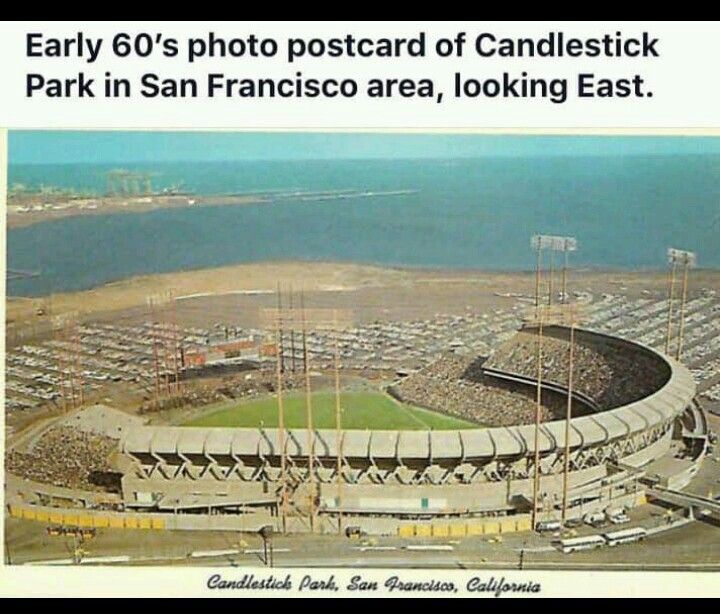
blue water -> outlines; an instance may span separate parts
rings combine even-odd
[[[141,166],[156,173],[154,184],[160,187],[180,183],[199,195],[274,190],[347,190],[376,191],[412,190],[413,194],[299,202],[280,201],[270,205],[222,206],[70,218],[8,231],[8,266],[14,269],[42,271],[41,277],[8,282],[10,295],[38,296],[57,291],[80,290],[135,275],[271,260],[328,260],[410,266],[526,270],[533,266],[529,237],[536,232],[577,235],[581,246],[573,262],[576,266],[602,268],[663,268],[668,245],[698,251],[701,267],[720,268],[720,156],[561,157],[495,158],[449,160],[186,163]],[[103,192],[108,166],[94,165],[10,166],[10,184],[50,185]]]

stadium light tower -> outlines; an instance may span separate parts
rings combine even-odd
[[[572,416],[572,390],[573,384],[575,327],[578,320],[574,310],[576,306],[567,304],[567,285],[570,253],[578,250],[578,240],[574,237],[537,234],[531,238],[531,247],[536,253],[535,305],[534,314],[530,319],[537,330],[537,385],[534,442],[534,468],[532,524],[534,530],[537,526],[537,516],[541,482],[539,436],[542,419],[543,367],[544,356],[543,335],[545,326],[554,324],[569,325],[571,330],[569,355],[570,369],[568,381],[568,391],[563,506],[563,522],[565,521],[568,495],[569,447],[569,427]],[[553,307],[555,263],[554,255],[559,252],[563,254],[562,287],[562,305]],[[540,306],[540,290],[542,278],[542,257],[545,250],[550,251],[550,266],[548,288],[548,302],[547,307]]]
[[[74,367],[77,371],[78,383],[79,405],[83,406],[85,402],[84,391],[85,386],[84,377],[84,371],[82,367],[82,353],[83,349],[79,323],[76,319],[72,332],[73,353],[75,362]]]
[[[84,403],[84,387],[81,361],[82,347],[80,337],[78,321],[79,315],[76,311],[52,317],[52,329],[54,333],[55,340],[58,344],[56,352],[57,368],[59,373],[58,392],[62,401],[63,412],[67,412],[71,409],[76,409]],[[79,384],[79,389],[76,395],[76,380]]]
[[[315,480],[315,465],[314,461],[315,453],[315,432],[314,428],[313,405],[307,339],[308,329],[305,308],[304,292],[301,292],[300,298],[302,345],[304,370],[306,415],[308,443],[308,473],[310,484],[310,492],[308,497],[310,522],[311,533],[315,531],[315,518],[316,512],[315,499],[316,495]]]
[[[296,359],[295,336],[295,331],[291,328],[290,335],[291,359],[291,364],[292,372],[296,374]],[[289,291],[289,306],[291,313],[294,308],[293,288],[291,284]]]
[[[278,346],[280,366],[281,373],[285,373],[284,338],[284,334],[282,317],[278,317],[278,321],[280,325],[278,337]],[[280,283],[277,284],[277,308],[278,314],[283,314],[282,293]]]
[[[575,351],[576,329],[582,318],[582,314],[577,304],[562,305],[562,316],[565,321],[565,325],[569,326],[570,330],[570,341],[568,351],[567,405],[565,425],[565,441],[563,483],[562,522],[563,528],[567,521],[567,513],[569,501],[570,446],[570,427],[573,416],[574,387],[575,371]]]
[[[280,496],[280,511],[283,535],[287,533],[287,514],[288,502],[287,479],[286,439],[284,408],[284,401],[283,378],[280,353],[282,345],[282,312],[278,309],[278,315],[274,322],[275,346],[276,385],[277,397],[278,419],[278,433],[281,463],[280,472],[281,491]]]
[[[534,235],[531,240],[531,248],[537,252],[536,271],[535,304],[538,308],[540,301],[540,291],[542,272],[542,255],[545,250],[550,251],[550,265],[548,285],[548,306],[553,304],[555,268],[555,253],[563,253],[564,257],[562,276],[562,287],[563,303],[566,303],[567,289],[567,278],[569,263],[569,254],[578,250],[578,243],[576,238],[567,236],[541,235]]]
[[[669,355],[672,334],[673,312],[675,296],[674,294],[675,289],[678,263],[669,250],[668,254],[670,269],[669,267],[668,288],[668,302],[667,325],[665,348],[665,354]]]
[[[279,443],[281,462],[281,502],[280,509],[284,534],[286,532],[288,509],[287,467],[288,463],[286,445],[287,438],[283,396],[284,382],[283,359],[281,355],[283,330],[300,331],[302,348],[305,389],[306,425],[308,441],[307,462],[308,466],[307,479],[310,489],[309,496],[309,515],[311,531],[315,530],[317,508],[315,499],[317,494],[315,469],[316,461],[315,455],[316,435],[314,425],[313,406],[307,338],[309,329],[327,329],[337,331],[340,326],[349,326],[352,320],[352,313],[347,310],[305,309],[304,292],[300,294],[300,308],[289,309],[282,307],[282,301],[278,298],[278,307],[274,309],[262,309],[260,316],[261,322],[274,332],[276,347],[276,369]],[[336,372],[336,425],[338,442],[342,441],[341,424],[339,416],[340,409],[339,374]],[[336,352],[336,371],[338,361]]]
[[[570,426],[573,415],[576,331],[578,325],[586,315],[583,306],[575,303],[561,305],[541,306],[536,309],[529,309],[523,319],[526,324],[536,327],[537,331],[536,357],[537,365],[536,406],[534,440],[534,468],[532,525],[534,529],[538,523],[537,513],[540,501],[541,479],[540,429],[542,421],[542,401],[544,373],[543,363],[545,354],[544,339],[545,329],[554,326],[561,326],[570,328],[568,355],[567,404],[565,429],[562,522],[566,522],[569,494],[570,447]]]
[[[685,331],[685,306],[687,302],[688,284],[690,276],[690,269],[694,269],[697,265],[697,253],[673,249],[668,250],[668,251],[668,257],[673,260],[679,260],[683,267],[683,281],[682,298],[680,302],[680,329],[678,337],[677,360],[682,359],[683,335]]]
[[[154,397],[155,409],[158,410],[160,406],[160,374],[157,331],[157,326],[155,300],[151,295],[146,298],[150,316],[151,336],[153,356],[154,374]]]
[[[679,316],[679,328],[676,358],[679,362],[682,356],[683,341],[685,322],[685,311],[687,300],[689,277],[689,271],[697,266],[697,253],[671,248],[668,251],[668,260],[671,267],[671,277],[669,295],[668,322],[668,330],[666,342],[666,354],[669,354],[672,329],[672,315],[675,281],[678,267],[682,265],[683,271],[683,279],[681,301]]]
[[[564,255],[562,289],[562,300],[563,304],[567,304],[567,287],[569,264],[569,254],[578,250],[578,241],[573,237],[564,237],[563,242],[562,251]]]
[[[180,372],[183,350],[180,338],[177,314],[177,301],[173,290],[148,296],[146,300],[149,308],[151,319],[151,335],[153,343],[153,358],[155,365],[156,390],[155,395],[156,406],[158,405],[160,394],[163,389],[167,397],[175,396],[180,397],[181,393]]]
[[[170,342],[172,354],[172,362],[174,374],[174,393],[180,398],[182,390],[180,375],[181,363],[181,359],[184,353],[178,322],[178,302],[174,290],[169,290],[168,299],[170,307],[171,333],[171,340]]]
[[[62,408],[63,412],[68,412],[68,401],[66,393],[65,366],[64,352],[62,351],[62,347],[58,346],[56,354],[57,363],[56,368],[59,374],[58,383],[58,393],[62,403]],[[52,318],[52,326],[56,343],[63,340],[64,321],[57,316]]]
[[[540,425],[542,417],[542,391],[543,369],[543,309],[539,307],[537,315],[537,376],[536,409],[534,439],[534,468],[532,522],[533,530],[537,530],[537,514],[539,498],[540,484],[540,461],[539,438]]]
[[[340,363],[339,328],[337,310],[334,310],[333,315],[334,362],[335,404],[336,440],[336,454],[337,458],[336,475],[337,500],[338,514],[338,533],[342,535],[343,525],[343,512],[342,508],[343,488],[342,472],[343,468],[343,449],[344,437],[342,431],[342,411],[340,387]]]

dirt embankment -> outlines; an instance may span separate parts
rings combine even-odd
[[[274,293],[280,285],[286,289],[291,286],[310,292],[325,290],[341,291],[361,287],[399,284],[414,277],[412,273],[397,270],[347,264],[311,263],[268,263],[231,266],[222,268],[137,277],[106,285],[88,291],[54,294],[48,297],[36,298],[8,298],[6,316],[8,323],[14,323],[71,313],[94,315],[146,306],[147,298],[152,295],[172,292],[175,297],[195,297],[200,298],[227,295],[257,295]]]

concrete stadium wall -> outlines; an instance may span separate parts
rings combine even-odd
[[[623,459],[623,463],[633,467],[640,468],[663,456],[669,452],[672,444],[672,430],[670,430],[660,439],[654,443],[644,448],[638,452]]]
[[[338,498],[343,511],[378,515],[391,513],[445,516],[489,515],[513,511],[522,506],[522,500],[530,501],[533,493],[533,479],[525,479],[493,483],[471,484],[424,485],[409,488],[398,484],[343,484],[340,490],[336,484],[317,485],[321,508],[332,514],[336,512]],[[123,483],[128,507],[135,507],[134,502],[146,495],[161,492],[166,500],[181,499],[194,495],[214,500],[215,505],[222,506],[224,501],[251,505],[266,501],[269,495],[260,483],[223,482],[212,479],[189,480],[141,479],[127,476]],[[569,476],[570,490],[604,479],[609,474],[604,464],[589,469],[573,472]],[[557,500],[563,489],[563,475],[541,476],[540,487],[549,500]],[[300,485],[294,494],[297,500],[307,500],[306,486]]]
[[[152,468],[151,477],[129,469],[123,479],[123,497],[84,493],[26,482],[8,475],[7,482],[10,517],[68,526],[137,530],[200,530],[255,531],[264,525],[278,522],[267,503],[248,514],[191,514],[126,512],[105,512],[88,509],[108,503],[140,508],[145,497],[136,498],[135,492],[153,496],[147,509],[152,509],[159,494],[167,499],[200,496],[221,508],[223,498],[234,499],[227,507],[255,505],[275,496],[278,487],[275,472],[282,438],[279,430],[136,427],[127,431],[120,446],[128,462],[137,462],[136,469]],[[532,479],[501,480],[470,483],[455,481],[446,484],[382,482],[345,483],[342,487],[342,509],[350,521],[375,534],[395,534],[401,531],[408,536],[437,536],[491,534],[498,522],[515,523],[515,530],[520,530],[521,512],[526,511],[534,491]],[[534,426],[527,426],[452,432],[345,432],[343,442],[338,442],[334,431],[318,431],[315,455],[333,467],[339,453],[348,464],[408,465],[421,473],[426,465],[441,472],[469,462],[490,463],[510,458],[526,466],[534,454]],[[625,440],[631,435],[642,440],[642,448],[620,459],[623,463],[640,469],[669,452],[673,430],[667,427],[680,416],[695,396],[696,388],[688,369],[653,351],[672,371],[667,385],[648,398],[619,409],[572,421],[570,447],[575,454]],[[610,461],[600,459],[597,464],[569,473],[570,491],[596,487],[599,499],[572,511],[572,515],[606,508],[608,504],[638,503],[638,492],[613,498],[611,486],[607,496],[600,497]],[[557,461],[565,448],[565,422],[543,424],[540,441],[542,460]],[[324,530],[332,531],[333,516],[337,514],[338,487],[333,480],[318,483]],[[556,506],[563,490],[563,473],[542,476],[540,486],[546,509]],[[286,452],[301,467],[308,454],[306,430],[287,431]],[[252,473],[252,479],[218,477],[213,469],[232,468],[235,463]],[[78,509],[42,506],[47,497],[66,501]],[[200,476],[184,474],[182,468],[206,461],[207,472],[198,465]],[[419,522],[400,518],[435,516],[435,521]],[[306,500],[303,483],[297,489],[297,501]],[[613,343],[652,350],[610,337]],[[306,530],[300,520],[292,519],[298,531]],[[167,474],[154,470],[167,462]]]
[[[429,510],[438,515],[467,514],[489,514],[499,512],[516,510],[518,498],[532,499],[534,479],[524,479],[493,483],[468,484],[428,485],[415,486],[411,488],[398,484],[356,485],[342,484],[342,507],[349,509],[375,509],[379,511],[395,509],[404,510],[408,513],[421,513],[423,509],[422,502],[426,498]],[[605,466],[598,466],[585,470],[569,473],[569,485],[571,490],[585,484],[603,479],[608,473]],[[563,489],[563,476],[541,476],[540,489],[551,496],[560,494]],[[338,495],[338,487],[334,485],[321,485],[321,498],[330,510],[334,509],[334,502]]]
[[[8,504],[7,509],[8,515],[12,518],[39,522],[51,526],[81,529],[102,529],[151,531],[225,531],[256,532],[266,525],[276,525],[276,520],[269,514],[261,513],[244,516],[234,515],[183,515],[148,513],[108,512],[72,509],[72,510],[28,504]]]
[[[38,504],[41,499],[52,500],[60,503],[65,502],[79,508],[94,508],[102,506],[122,505],[122,497],[118,494],[76,490],[25,480],[6,472],[5,479],[5,496],[7,502],[22,502]]]

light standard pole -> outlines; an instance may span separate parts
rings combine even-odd
[[[668,251],[668,260],[671,267],[671,275],[669,293],[668,322],[668,327],[666,343],[666,354],[670,354],[671,335],[673,324],[673,312],[674,290],[678,267],[682,265],[683,271],[683,276],[681,302],[678,316],[679,320],[678,327],[678,339],[675,357],[678,361],[682,359],[682,354],[685,323],[685,314],[687,299],[689,280],[689,272],[691,268],[695,268],[697,264],[697,255],[693,252],[670,248]]]
[[[554,284],[555,252],[563,252],[562,289],[562,305],[559,309],[563,312],[567,301],[567,278],[570,253],[578,250],[578,240],[573,237],[542,235],[534,235],[531,240],[531,247],[537,251],[536,282],[535,311],[534,324],[537,330],[537,388],[534,437],[534,462],[532,524],[533,530],[537,530],[541,482],[540,428],[542,420],[543,383],[544,373],[543,365],[544,359],[543,336],[545,325],[552,325]],[[572,417],[572,397],[574,358],[575,322],[572,318],[570,330],[570,351],[569,355],[570,369],[568,381],[568,395],[565,443],[565,464],[563,480],[563,498],[562,517],[565,522],[568,497],[569,439],[570,421]],[[550,277],[548,285],[548,306],[544,309],[540,303],[539,291],[541,284],[541,274],[542,252],[546,249],[550,251]]]

